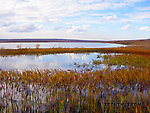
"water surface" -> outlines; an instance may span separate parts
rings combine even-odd
[[[53,54],[37,56],[35,55],[24,55],[16,56],[0,57],[0,69],[5,70],[24,70],[41,69],[39,70],[48,69],[61,69],[65,70],[70,69],[74,69],[77,67],[73,65],[75,62],[81,64],[85,63],[89,63],[93,60],[97,58],[97,55],[100,53],[94,53],[84,54],[86,53],[81,54],[69,53],[66,53],[62,54]]]
[[[40,42],[42,43],[0,43],[0,48],[11,49],[17,49],[18,47],[25,48],[35,48],[36,46],[36,44],[38,44],[41,46],[38,48],[59,48],[57,47],[66,48],[104,48],[117,47],[121,47],[126,45],[119,44],[105,43],[81,43],[77,42],[79,43],[69,42],[71,43],[63,42]]]

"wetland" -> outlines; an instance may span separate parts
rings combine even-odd
[[[23,48],[13,49],[0,49],[0,54],[0,112],[4,113],[11,112],[29,112],[27,113],[38,112],[50,113],[57,112],[82,112],[127,112],[150,112],[150,97],[149,99],[150,91],[150,58],[149,51],[133,49],[129,48],[121,47],[112,48],[108,47],[109,48],[100,48],[102,49],[94,48],[50,48],[45,49],[39,48],[27,49]]]

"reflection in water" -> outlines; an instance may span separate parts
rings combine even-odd
[[[49,43],[47,42],[45,43],[38,43],[40,45],[39,48],[56,48],[60,47],[65,48],[102,48],[117,47],[121,47],[126,45],[117,44],[105,43],[71,43],[53,42]],[[37,43],[0,43],[0,48],[10,49],[25,48],[36,48],[36,45]]]
[[[98,53],[82,54],[67,53],[63,54],[53,54],[37,56],[33,55],[26,55],[16,56],[0,57],[0,69],[5,70],[26,70],[37,69],[41,70],[46,69],[61,69],[65,70],[69,69],[73,69],[77,68],[73,65],[75,61],[76,62],[81,64],[85,63],[89,63],[93,60],[97,58]]]
[[[75,70],[98,69],[105,69],[109,67],[105,64],[93,65],[93,63],[92,62],[97,59],[98,60],[103,60],[103,58],[98,58],[97,56],[101,55],[102,56],[106,54],[94,53],[64,53],[62,54],[58,54],[40,55],[41,56],[33,55],[22,55],[16,56],[0,57],[0,69],[5,70],[19,70],[17,71],[31,70],[40,69],[38,70],[53,69],[71,70]],[[112,69],[116,69],[118,67],[116,66],[111,66]],[[110,53],[110,55],[114,55],[114,53]]]
[[[76,101],[78,101],[78,97],[79,97],[87,101],[81,101],[86,105],[87,103],[85,102],[94,99],[95,96],[98,96],[100,100],[106,102],[109,100],[113,99],[114,97],[117,98],[119,94],[123,94],[122,95],[130,92],[130,95],[128,96],[125,97],[131,98],[129,97],[134,94],[133,99],[137,99],[140,100],[141,95],[144,100],[150,92],[147,90],[142,91],[142,92],[138,90],[138,86],[136,91],[136,89],[132,90],[132,88],[128,89],[130,90],[122,90],[124,89],[118,87],[114,88],[109,86],[98,84],[95,87],[100,90],[96,90],[94,94],[92,90],[89,95],[88,93],[88,89],[81,89],[77,86],[72,85],[69,90],[67,88],[63,87],[57,88],[55,89],[50,86],[45,87],[44,85],[28,83],[19,82],[13,83],[12,82],[8,83],[4,82],[2,83],[0,82],[0,103],[3,108],[3,112],[6,113],[9,111],[10,112],[14,112],[14,110],[18,110],[16,112],[22,113],[26,111],[28,113],[34,113],[32,112],[39,113],[48,113],[52,110],[54,110],[60,106],[63,99],[64,101],[63,106],[65,106],[65,108],[66,112],[70,110],[70,111],[74,112],[70,109],[72,107],[67,105],[71,104],[70,103],[72,98],[77,98]],[[75,102],[74,104],[78,105],[79,104]],[[112,98],[110,95],[108,94],[112,94]],[[83,111],[85,110],[87,109],[83,109]],[[55,99],[56,102],[54,102]],[[58,100],[59,103],[57,103]],[[9,109],[9,110],[7,109],[8,107]],[[58,104],[59,106],[56,105]],[[107,99],[106,97],[107,95]]]

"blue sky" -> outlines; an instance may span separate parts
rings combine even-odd
[[[0,38],[51,38],[68,39],[72,39],[105,40],[113,40],[145,39],[150,38],[150,0],[0,0]]]

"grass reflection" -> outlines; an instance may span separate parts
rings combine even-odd
[[[109,70],[96,70],[91,72],[89,71],[85,71],[82,73],[71,71],[71,72],[55,70],[51,71],[49,70],[41,71],[37,70],[33,71],[16,72],[10,71],[4,72],[6,71],[1,71],[0,77],[1,83],[0,87],[1,97],[1,109],[8,112],[17,111],[17,112],[24,111],[35,111],[40,112],[40,110],[55,112],[87,112],[110,111],[117,111],[121,112],[127,109],[130,111],[134,111],[136,110],[144,112],[148,110],[150,102],[148,97],[150,90],[149,91],[150,85],[150,71],[146,68],[142,70],[131,68],[128,69],[120,69],[111,71]],[[116,107],[105,105],[107,103],[121,103],[119,104],[128,103],[137,103],[135,104],[141,103],[137,106]]]

